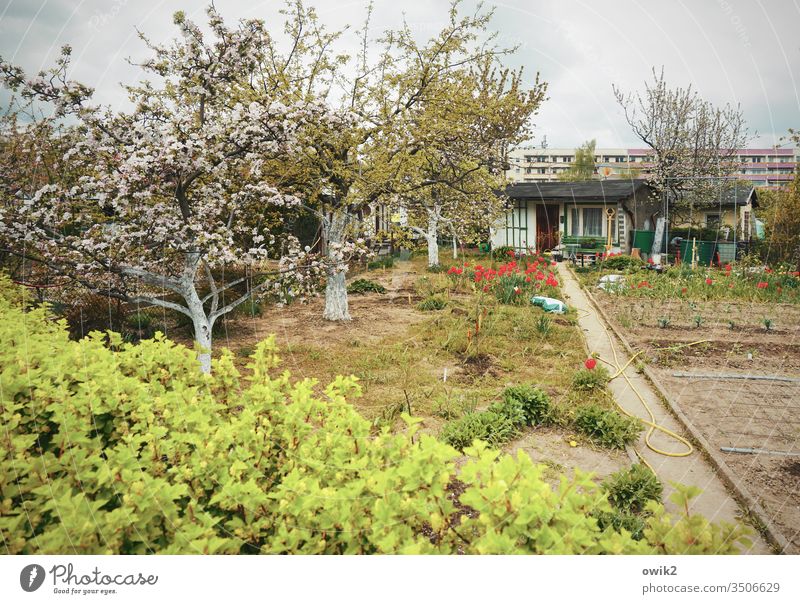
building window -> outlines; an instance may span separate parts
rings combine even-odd
[[[719,213],[706,213],[706,227],[709,229],[714,229],[716,230],[720,228],[721,224],[721,217]]]
[[[602,236],[602,208],[583,208],[583,234],[589,236]]]
[[[573,207],[569,209],[569,220],[568,229],[571,236],[601,237],[603,234],[604,213],[602,208],[579,208]]]

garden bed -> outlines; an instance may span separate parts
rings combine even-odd
[[[669,395],[748,489],[761,504],[791,544],[792,553],[800,553],[800,480],[794,464],[798,458],[778,455],[721,453],[720,447],[739,447],[795,452],[800,434],[800,383],[764,380],[689,378],[673,374],[726,374],[800,377],[800,307],[794,304],[730,300],[714,301],[680,298],[639,297],[604,293],[596,290],[592,293],[631,345],[640,350]],[[670,321],[665,327],[659,320],[665,317]]]

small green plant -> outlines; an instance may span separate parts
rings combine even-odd
[[[526,424],[526,416],[522,402],[514,398],[504,398],[502,401],[493,403],[488,410],[499,414],[507,418],[512,422],[514,426],[522,426]]]
[[[576,413],[575,422],[576,429],[598,444],[608,448],[622,448],[635,441],[643,427],[637,419],[624,416],[614,411],[608,410],[594,404],[581,406]]]
[[[426,267],[426,271],[427,271],[431,273],[442,273],[449,269],[450,268],[441,264],[437,264],[435,265],[430,265]]]
[[[644,538],[644,530],[646,526],[646,521],[643,516],[625,512],[614,509],[612,512],[602,512],[596,515],[598,526],[602,529],[610,528],[616,531],[627,530],[633,539],[638,541]]]
[[[648,501],[661,501],[663,486],[655,474],[644,464],[636,464],[628,468],[615,473],[608,477],[602,484],[609,493],[609,501],[615,509],[626,513],[639,514],[643,512]]]
[[[657,321],[659,327],[663,329],[664,329],[668,328],[671,322],[669,318],[665,317],[659,317]]]
[[[426,298],[416,305],[418,309],[424,311],[432,311],[441,310],[447,306],[447,299],[442,294],[435,294]]]
[[[630,269],[637,269],[644,266],[645,262],[639,258],[633,258],[627,255],[620,255],[604,259],[597,265],[603,269],[618,271]]]
[[[700,328],[704,321],[704,320],[702,316],[698,314],[693,317],[692,320],[696,328]]]
[[[764,318],[762,322],[763,326],[764,324],[765,331],[771,331],[771,330],[773,326],[773,320],[769,318]]]
[[[553,410],[549,397],[544,391],[531,385],[520,385],[507,388],[503,393],[503,401],[509,403],[514,402],[518,403],[522,411],[525,424],[531,426],[546,423],[551,417]]]
[[[510,273],[497,278],[495,282],[493,290],[497,298],[502,304],[517,305],[525,305],[529,304],[530,294],[528,290],[525,274]]]
[[[602,366],[597,366],[593,369],[580,369],[574,374],[572,384],[573,389],[581,391],[590,391],[604,388],[609,382],[610,376],[606,368]]]
[[[388,255],[376,259],[372,261],[368,262],[367,267],[369,269],[391,268],[394,266],[395,258],[392,256]]]
[[[495,448],[511,440],[517,433],[517,428],[512,419],[494,410],[486,410],[488,411],[469,413],[457,420],[445,424],[440,433],[440,439],[458,450],[463,452],[465,448],[472,446],[474,440],[481,440]]]
[[[495,260],[502,261],[508,261],[512,256],[513,251],[514,253],[514,248],[507,246],[501,246],[496,248],[492,252],[492,256]]]
[[[243,358],[248,358],[253,355],[255,351],[255,347],[251,345],[247,345],[239,348],[236,352],[236,355]]]
[[[363,294],[371,292],[382,294],[386,292],[386,288],[380,284],[374,281],[366,279],[357,279],[348,285],[347,290],[348,294]]]
[[[541,314],[537,319],[535,324],[537,332],[543,337],[547,337],[550,332],[552,328],[552,321],[551,317],[545,314]]]
[[[448,421],[458,419],[467,413],[474,412],[477,405],[477,399],[473,396],[468,396],[464,393],[457,393],[448,392],[435,398],[432,405],[432,414]]]
[[[152,322],[152,316],[144,312],[139,311],[129,315],[126,319],[127,326],[134,329],[147,330],[150,326]]]
[[[728,320],[728,325],[730,330],[734,330],[736,326],[735,322],[732,320]]]

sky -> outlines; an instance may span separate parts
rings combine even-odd
[[[800,20],[800,0],[606,0],[602,3],[576,0],[487,0],[484,5],[495,9],[491,25],[502,45],[519,47],[505,62],[511,67],[523,67],[529,82],[537,72],[548,85],[547,97],[535,119],[533,146],[546,141],[549,147],[573,147],[595,138],[599,147],[640,147],[614,98],[612,83],[626,91],[641,91],[653,68],[663,69],[670,85],[691,86],[705,99],[719,106],[728,103],[741,106],[751,134],[751,147],[785,146],[788,128],[800,128],[800,39],[796,34]],[[176,36],[171,16],[178,9],[202,23],[207,2],[192,0],[0,0],[0,56],[33,74],[51,65],[63,43],[74,47],[70,77],[95,88],[97,101],[122,106],[126,99],[119,85],[137,80],[141,73],[125,59],[141,60],[149,54],[136,32],[137,28],[157,43]],[[446,22],[449,0],[374,0],[372,28],[376,35],[406,19],[419,37],[430,37]],[[323,22],[333,29],[352,26],[342,45],[355,51],[357,43],[355,31],[364,20],[366,0],[306,0],[315,7]],[[277,32],[282,28],[279,12],[284,3],[270,0],[216,0],[215,5],[226,20],[259,17]],[[475,0],[464,0],[464,10],[474,10]],[[8,94],[0,93],[0,102],[6,102]]]

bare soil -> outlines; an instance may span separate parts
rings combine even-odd
[[[573,468],[591,469],[597,476],[601,480],[622,469],[630,466],[630,460],[623,450],[610,450],[594,447],[583,439],[566,435],[562,431],[544,428],[538,428],[528,432],[505,448],[506,453],[516,454],[520,450],[524,451],[537,463],[541,463],[553,469],[555,473],[569,472]],[[570,441],[580,443],[576,446],[571,446]]]
[[[720,447],[754,448],[780,452],[800,453],[800,383],[749,379],[692,378],[678,377],[674,373],[731,374],[795,377],[800,379],[800,308],[790,305],[719,303],[698,303],[693,309],[684,301],[643,301],[598,294],[597,300],[605,306],[616,325],[636,349],[642,349],[659,379],[688,417],[762,505],[791,544],[792,553],[800,553],[800,459],[784,455],[721,453]],[[657,328],[657,318],[667,316],[672,318],[669,328]],[[774,320],[769,331],[764,328],[763,318]],[[703,321],[698,328],[691,317],[703,316]]]

